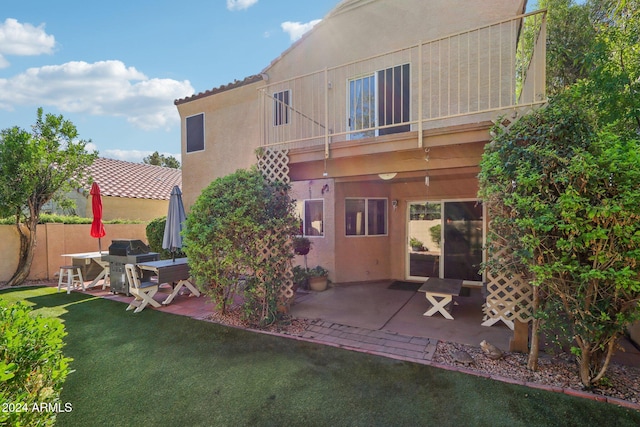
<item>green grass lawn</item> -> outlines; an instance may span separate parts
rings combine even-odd
[[[67,332],[65,354],[73,358],[72,367],[75,371],[67,378],[61,398],[63,403],[72,403],[72,412],[58,414],[58,426],[355,426],[467,426],[578,426],[597,425],[640,426],[640,413],[608,404],[503,383],[426,366],[240,330],[148,309],[138,314],[126,312],[124,304],[76,293],[57,293],[55,288],[20,288],[0,292],[0,297],[13,301],[26,299],[38,313],[63,319]]]

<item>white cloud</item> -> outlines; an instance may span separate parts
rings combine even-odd
[[[310,30],[321,21],[321,19],[317,19],[306,23],[295,22],[287,21],[281,24],[281,27],[284,32],[288,33],[292,42],[297,40],[302,37],[302,35]]]
[[[260,0],[227,0],[227,9],[231,11],[248,9],[250,7],[257,3]]]
[[[12,18],[7,18],[4,23],[0,23],[0,68],[5,68],[9,66],[9,62],[5,58],[6,55],[24,56],[30,56],[44,54],[51,54],[55,46],[55,40],[54,36],[46,34],[43,23],[37,27],[27,23],[23,24]]]
[[[150,78],[132,67],[127,67],[120,61],[112,60],[92,63],[82,62],[70,62],[63,64],[28,69],[23,73],[8,79],[0,79],[0,108],[10,110],[16,105],[31,106],[53,106],[64,112],[83,113],[101,116],[125,117],[134,126],[146,130],[170,127],[180,122],[173,100],[193,95],[194,90],[189,81],[178,81],[170,79]]]

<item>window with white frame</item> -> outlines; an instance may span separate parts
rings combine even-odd
[[[284,91],[278,92],[273,95],[274,104],[273,111],[273,126],[279,126],[289,124],[290,118],[289,114],[291,96],[291,90],[286,90]]]
[[[387,235],[387,199],[383,198],[349,198],[345,200],[345,228],[347,236],[366,236]]]
[[[189,153],[204,150],[204,113],[201,113],[185,118],[186,138],[186,152]]]
[[[355,139],[395,133],[406,132],[410,131],[410,125],[406,124],[410,119],[410,64],[404,64],[348,80],[348,125],[350,133],[350,139]]]
[[[297,206],[297,212],[302,221],[300,233],[306,237],[320,236],[324,236],[324,199],[310,199],[308,200],[298,201]]]

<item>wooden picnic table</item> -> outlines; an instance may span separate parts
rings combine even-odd
[[[453,300],[453,296],[459,296],[462,289],[463,281],[456,279],[445,279],[430,277],[424,283],[418,290],[420,292],[424,292],[427,300],[432,304],[432,307],[424,313],[424,316],[431,316],[439,311],[446,319],[453,320],[453,317],[447,308],[448,305],[452,305]]]
[[[72,265],[82,268],[83,278],[87,279],[90,277],[88,273],[93,264],[95,264],[95,269],[100,271],[88,286],[89,287],[94,287],[102,279],[104,280],[103,285],[103,290],[105,287],[107,278],[109,274],[109,262],[103,260],[103,256],[108,255],[108,251],[96,252],[71,253],[69,254],[63,254],[60,256],[71,258],[72,262]]]
[[[174,260],[170,259],[155,261],[147,261],[136,264],[139,269],[151,271],[157,276],[158,284],[169,283],[176,283],[171,294],[161,303],[164,305],[170,304],[174,298],[180,291],[184,287],[188,288],[192,294],[199,297],[201,292],[190,282],[190,275],[188,263],[188,258],[177,258]]]

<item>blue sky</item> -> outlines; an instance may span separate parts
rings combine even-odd
[[[101,156],[137,162],[154,151],[180,158],[180,121],[174,101],[260,72],[298,37],[338,4],[339,0],[119,0],[104,1],[69,0],[24,0],[3,2],[0,12],[0,129],[16,126],[30,130],[40,106],[48,113],[61,114],[75,124],[82,139],[93,141],[90,147],[97,150]]]

